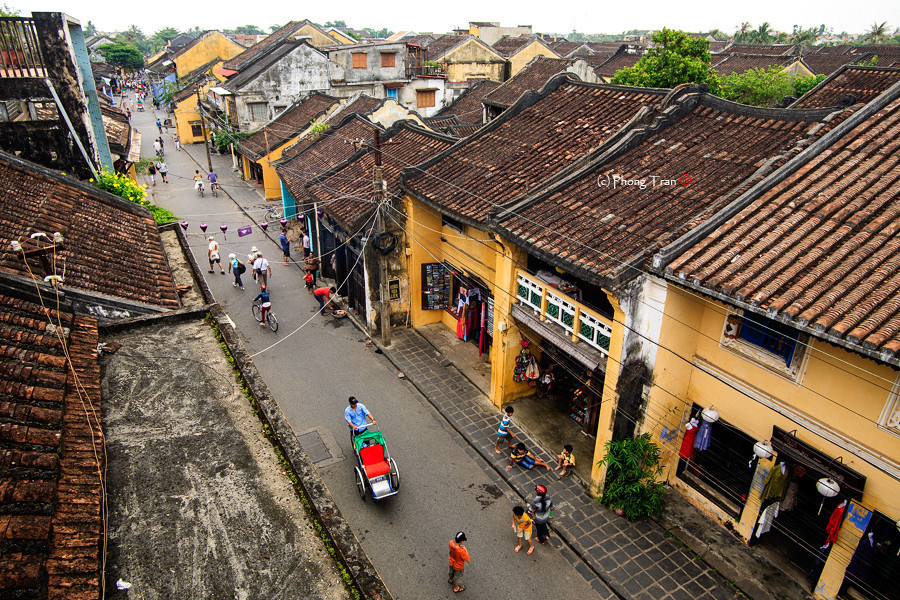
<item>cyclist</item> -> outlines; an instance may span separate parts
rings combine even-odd
[[[195,174],[193,177],[194,187],[198,192],[202,193],[203,185],[203,180],[202,176],[199,171],[200,170],[195,170]]]
[[[210,182],[210,189],[211,193],[216,194],[217,188],[217,175],[214,170],[213,170],[208,173],[207,177]]]
[[[261,285],[259,294],[254,298],[254,302],[259,301],[261,302],[261,307],[260,326],[265,326],[267,313],[271,307],[270,297],[265,285]]]

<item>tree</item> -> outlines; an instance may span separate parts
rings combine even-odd
[[[718,75],[710,67],[711,56],[708,50],[708,40],[694,38],[682,31],[664,28],[652,36],[654,45],[637,63],[634,67],[627,67],[616,72],[613,77],[611,83],[644,87],[657,87],[670,88],[685,83],[706,83],[715,95],[719,89]]]
[[[771,27],[769,22],[764,22],[760,24],[755,34],[755,39],[756,43],[763,44],[770,42],[773,39]]]
[[[819,74],[817,75],[794,77],[792,84],[794,89],[793,96],[797,98],[801,97],[827,77],[823,74]]]
[[[119,42],[101,45],[97,49],[104,58],[107,63],[130,70],[139,69],[144,66],[144,59],[142,54],[138,48],[131,44]]]
[[[14,17],[20,15],[19,9],[14,8],[4,3],[0,8],[0,16],[5,17]]]
[[[151,36],[150,40],[153,53],[157,52],[166,46],[169,42],[180,34],[177,29],[170,27],[166,27],[157,31]]]
[[[239,26],[232,30],[225,30],[230,33],[253,35],[263,35],[266,33],[262,29],[255,25],[249,25],[245,25]]]
[[[749,41],[749,37],[751,30],[751,24],[748,22],[742,22],[740,27],[735,34],[734,39],[734,43],[745,43]]]
[[[347,27],[346,22],[343,20],[337,20],[333,21],[327,21],[324,27],[328,27],[343,28]]]
[[[276,24],[271,26],[270,27],[270,33],[273,33],[282,27],[281,25]]]
[[[751,69],[743,73],[736,73],[723,77],[721,81],[721,96],[740,103],[758,106],[777,106],[785,97],[794,93],[793,78],[778,65],[767,69]]]
[[[126,31],[119,33],[116,37],[116,41],[131,45],[135,47],[141,52],[150,54],[151,48],[151,43],[136,25],[131,25]]]
[[[865,34],[864,39],[869,43],[880,44],[888,40],[888,26],[887,22],[880,22],[882,23],[875,22],[869,31]]]
[[[89,19],[83,31],[84,35],[89,37],[97,34],[97,30],[95,25]]]

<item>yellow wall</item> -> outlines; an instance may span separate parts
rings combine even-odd
[[[794,381],[720,345],[726,311],[725,305],[703,299],[675,286],[670,286],[666,306],[644,429],[657,438],[663,427],[679,428],[684,412],[693,403],[703,406],[715,405],[722,418],[756,440],[769,440],[774,425],[786,430],[797,430],[797,438],[831,457],[841,457],[844,464],[867,478],[862,501],[894,519],[900,517],[896,504],[897,481],[854,453],[854,446],[883,457],[895,466],[900,465],[900,438],[876,426],[898,375],[896,370],[820,341],[813,341],[798,364],[802,365],[800,380]],[[674,472],[680,438],[672,441],[667,455],[669,474]],[[711,365],[717,372],[715,377],[698,368],[697,364]],[[691,495],[673,475],[669,482]],[[729,518],[710,506],[710,510],[725,520]],[[826,435],[833,435],[845,441],[829,440]]]
[[[218,31],[211,31],[203,36],[199,43],[174,59],[176,67],[176,75],[180,78],[186,75],[215,59],[227,60],[236,56],[246,49],[226,37]]]
[[[486,78],[498,81],[503,81],[504,72],[506,61],[502,57],[475,41],[470,39],[459,47],[441,57],[438,62],[447,64],[447,70],[450,81],[463,82],[471,78]]]
[[[336,39],[324,33],[311,24],[308,23],[299,28],[296,35],[310,36],[309,42],[313,47],[331,46],[335,45]]]
[[[559,58],[558,54],[537,40],[534,41],[509,58],[509,61],[511,66],[510,77],[514,76],[529,62],[537,56],[544,56],[550,58]]]
[[[329,30],[328,35],[333,38],[332,43],[336,41],[340,44],[348,45],[357,43],[356,39],[344,34],[339,31],[333,30]]]

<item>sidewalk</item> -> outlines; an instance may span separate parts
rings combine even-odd
[[[647,520],[632,524],[599,504],[586,493],[582,482],[574,476],[560,479],[541,470],[506,469],[508,455],[495,454],[493,447],[500,412],[488,402],[487,396],[422,335],[411,329],[394,329],[391,346],[383,349],[385,355],[471,446],[473,457],[479,457],[492,469],[498,483],[509,483],[526,502],[533,497],[532,489],[538,481],[547,484],[555,505],[551,542],[602,597],[642,600],[730,600],[748,596],[756,600],[804,600],[810,597],[807,590],[675,494],[668,495],[666,514],[661,522]],[[220,189],[257,223],[259,207],[266,204],[259,185],[240,179],[240,173],[233,171],[231,156],[214,154],[210,157],[222,185]],[[518,426],[520,439],[544,456],[554,456],[534,435]],[[188,145],[183,148],[204,172],[207,159],[202,145]],[[271,227],[265,234],[277,247],[278,227]],[[298,278],[302,273],[302,266],[294,257]]]

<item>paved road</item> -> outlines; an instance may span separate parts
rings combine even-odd
[[[446,580],[448,540],[460,529],[467,531],[472,562],[467,571],[467,597],[510,598],[514,597],[585,598],[598,596],[587,580],[553,547],[538,547],[532,556],[514,553],[515,539],[511,529],[511,510],[517,500],[510,487],[498,487],[486,471],[487,465],[407,382],[401,380],[385,358],[364,345],[362,334],[349,322],[316,315],[317,302],[305,291],[298,267],[281,265],[280,252],[236,206],[227,195],[256,193],[230,170],[217,167],[225,194],[201,199],[191,189],[190,177],[198,166],[186,152],[174,152],[170,134],[165,138],[170,184],[159,183],[151,191],[156,202],[190,223],[187,232],[197,263],[206,265],[206,240],[198,225],[205,222],[225,252],[246,255],[251,245],[259,246],[270,260],[274,273],[269,285],[280,328],[276,334],[255,324],[248,309],[256,287],[245,274],[245,292],[233,288],[230,275],[206,274],[212,292],[231,317],[251,353],[260,353],[253,359],[305,447],[321,439],[317,468],[389,589],[397,599],[444,598],[454,597]],[[359,499],[353,477],[354,460],[341,414],[350,395],[357,395],[376,416],[401,473],[401,494],[379,504]],[[133,115],[133,122],[143,135],[143,156],[153,155],[152,142],[157,135],[153,111]],[[236,229],[250,223],[254,234],[238,239]],[[230,166],[230,158],[214,157],[214,165]],[[614,596],[604,585],[602,597]],[[218,227],[227,224],[226,240]]]

